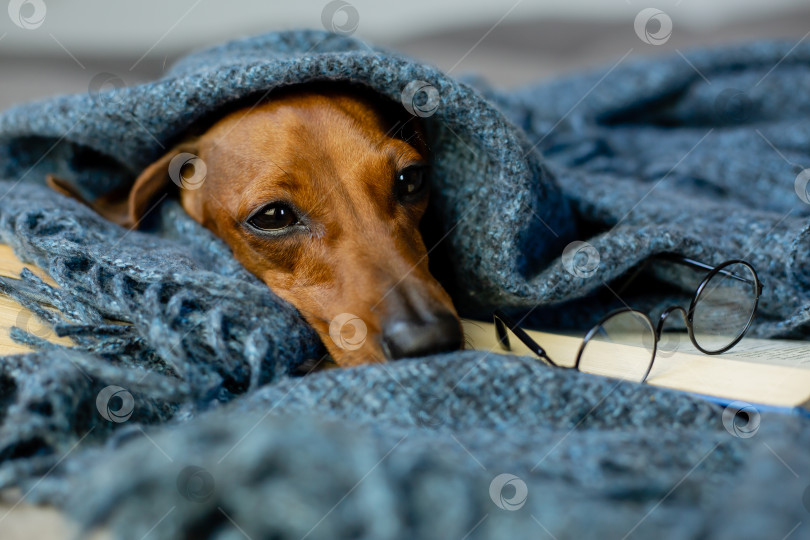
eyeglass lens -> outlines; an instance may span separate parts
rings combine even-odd
[[[585,342],[579,357],[579,366],[580,371],[639,382],[643,381],[653,360],[655,349],[655,331],[649,318],[635,310],[624,310],[613,315],[594,328],[590,333],[591,337]]]
[[[692,325],[695,341],[704,349],[710,352],[722,350],[736,340],[746,329],[756,307],[757,297],[756,276],[747,265],[740,263],[732,263],[718,271],[705,285],[698,295],[694,308]]]

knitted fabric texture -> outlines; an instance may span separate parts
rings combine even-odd
[[[433,266],[464,316],[488,317],[496,307],[527,316],[527,322],[580,330],[623,302],[651,313],[688,296],[702,276],[659,271],[616,300],[609,286],[656,252],[677,252],[712,264],[739,257],[755,265],[765,286],[752,335],[807,338],[810,315],[810,207],[794,181],[810,159],[810,104],[799,91],[810,83],[810,46],[768,42],[638,62],[506,92],[477,79],[454,80],[435,68],[344,36],[297,30],[236,41],[188,56],[157,81],[107,92],[67,96],[12,108],[0,117],[0,240],[46,271],[60,287],[54,288],[25,271],[19,280],[0,277],[0,288],[77,344],[69,349],[16,327],[11,337],[41,350],[0,359],[0,487],[20,485],[30,498],[63,506],[87,526],[108,523],[121,538],[240,537],[239,527],[255,538],[473,538],[534,537],[550,530],[559,538],[650,536],[665,526],[672,537],[783,536],[806,517],[801,495],[810,479],[807,424],[804,418],[763,414],[755,437],[734,437],[736,423],[723,422],[722,408],[684,394],[539,366],[534,360],[465,351],[400,363],[296,376],[298,366],[325,353],[317,337],[294,310],[234,260],[225,244],[187,216],[174,199],[163,201],[142,231],[125,231],[43,185],[49,172],[71,180],[90,198],[131,182],[138,173],[193,129],[210,124],[227,106],[272,95],[272,89],[320,80],[365,86],[398,103],[409,84],[419,80],[435,88],[439,106],[422,118],[432,156],[432,198],[423,229]],[[120,419],[97,403],[111,385],[135,404],[131,415]],[[575,240],[590,243],[585,266],[567,250]],[[514,475],[505,491],[492,488],[501,472]]]

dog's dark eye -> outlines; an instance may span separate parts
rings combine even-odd
[[[396,173],[394,190],[396,196],[401,200],[413,200],[419,198],[425,190],[427,184],[426,173],[426,168],[421,166],[412,166],[401,170]]]
[[[283,229],[292,225],[298,223],[298,218],[290,207],[282,203],[273,203],[266,206],[248,220],[251,225],[261,230],[271,231]]]

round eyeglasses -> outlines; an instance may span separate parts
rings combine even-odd
[[[586,372],[645,382],[651,371],[665,322],[670,315],[676,312],[681,314],[691,342],[701,352],[712,355],[726,352],[738,343],[748,330],[754,318],[762,291],[762,286],[755,270],[749,263],[741,260],[729,260],[715,267],[687,258],[669,254],[660,257],[673,262],[709,271],[698,286],[687,309],[680,306],[671,306],[664,310],[655,326],[648,315],[631,308],[623,308],[609,313],[585,334],[577,353],[573,368]],[[544,349],[504,312],[498,310],[493,314],[497,338],[502,349],[511,350],[510,332],[543,361],[552,366],[563,367],[551,359]]]

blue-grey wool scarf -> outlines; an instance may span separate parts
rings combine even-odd
[[[752,335],[806,338],[810,332],[810,205],[802,171],[810,164],[810,45],[767,42],[632,62],[511,91],[501,91],[476,78],[453,79],[437,69],[349,37],[313,31],[292,31],[247,38],[189,55],[156,82],[17,106],[0,115],[0,242],[47,271],[60,287],[53,288],[26,271],[20,280],[0,277],[0,288],[77,344],[73,349],[47,343],[18,325],[11,337],[36,346],[39,352],[0,358],[0,487],[19,485],[30,498],[62,506],[84,525],[106,524],[120,537],[263,538],[585,538],[662,537],[759,538],[809,534],[810,437],[805,418],[750,410],[742,417],[690,395],[545,367],[531,359],[468,351],[404,362],[298,376],[298,366],[325,353],[317,337],[295,311],[234,260],[225,244],[188,217],[174,200],[165,200],[142,231],[126,231],[43,185],[46,173],[72,180],[89,198],[126,184],[186,134],[237,101],[256,102],[277,88],[319,80],[366,86],[422,116],[432,157],[432,199],[423,227],[434,269],[465,316],[488,317],[496,307],[525,316],[528,324],[583,330],[609,310],[625,303],[654,314],[687,296],[699,277],[659,273],[616,298],[610,285],[656,253],[675,252],[712,264],[741,257],[755,266],[765,287]],[[434,92],[409,103],[406,89],[415,81]]]

